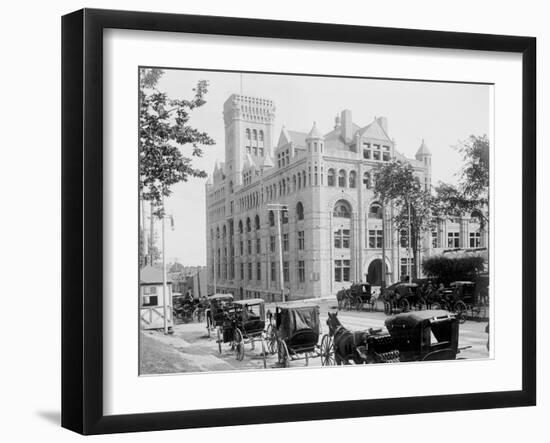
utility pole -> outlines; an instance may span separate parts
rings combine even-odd
[[[165,215],[164,194],[162,197],[162,260],[163,292],[163,306],[164,328],[164,335],[168,334],[168,321],[167,317],[168,313],[167,294],[166,274],[165,251]]]
[[[282,241],[281,228],[280,217],[282,213],[288,210],[287,205],[279,204],[268,204],[267,206],[270,210],[274,211],[277,215],[277,226],[278,238],[279,260],[279,269],[280,287],[282,298],[282,302],[285,302],[284,284],[283,261]]]
[[[411,250],[411,222],[410,205],[410,201],[411,200],[407,199],[408,213],[408,240],[407,244],[408,248],[407,253],[407,264],[408,280],[409,284],[411,283],[412,275],[411,277],[412,271]]]

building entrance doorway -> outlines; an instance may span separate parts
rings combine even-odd
[[[375,259],[369,264],[367,278],[367,282],[374,286],[381,286],[382,280],[382,259]]]

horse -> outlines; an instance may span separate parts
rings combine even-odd
[[[349,294],[349,290],[345,289],[342,289],[337,292],[336,296],[338,305],[338,310],[344,309],[345,305],[344,301],[348,298]]]
[[[343,326],[338,318],[338,313],[329,313],[326,324],[329,328],[329,334],[333,339],[333,344],[335,361],[337,365],[349,365],[351,360],[356,364],[365,364],[367,361],[367,337],[370,335],[365,331],[350,331]]]

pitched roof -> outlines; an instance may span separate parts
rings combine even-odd
[[[140,284],[162,284],[163,278],[163,273],[162,268],[156,267],[150,266],[152,265],[148,265],[140,269]],[[172,281],[167,272],[166,282],[171,283]]]
[[[298,146],[304,147],[308,145],[306,143],[307,133],[304,132],[294,131],[289,130],[288,133],[291,137],[291,141],[295,143]]]
[[[266,153],[266,154],[263,159],[261,166],[263,168],[269,167],[273,167],[274,165],[273,161],[269,153]]]
[[[422,139],[422,142],[415,156],[418,157],[418,156],[427,155],[431,155],[431,153],[426,144],[425,143],[424,139]]]
[[[391,141],[388,135],[384,130],[376,119],[374,121],[360,130],[359,133],[361,136],[374,139]]]

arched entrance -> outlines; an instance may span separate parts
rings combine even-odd
[[[382,280],[382,259],[375,259],[369,264],[367,278],[367,282],[374,286],[381,286]]]

